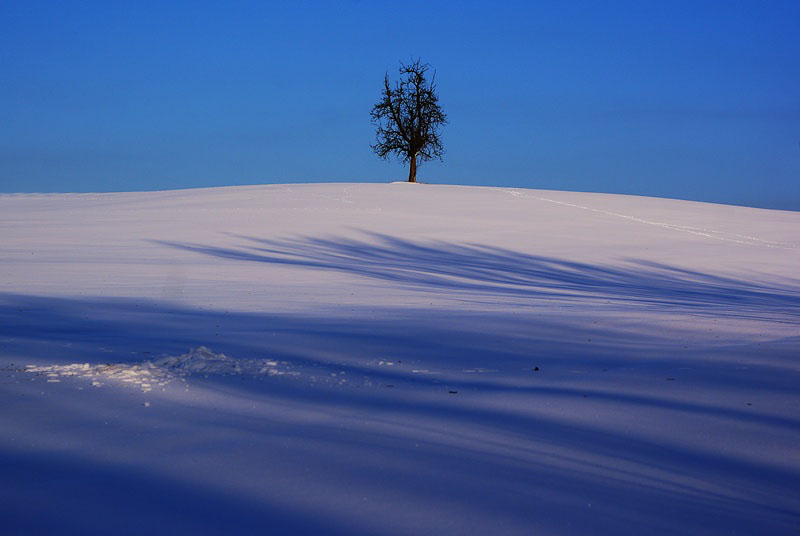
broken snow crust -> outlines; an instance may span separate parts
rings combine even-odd
[[[399,183],[274,185],[141,193],[0,195],[0,533],[11,534],[140,534],[144,533],[243,534],[796,534],[800,529],[800,394],[800,281],[800,213],[621,195]]]
[[[185,382],[185,378],[193,375],[212,376],[244,375],[256,377],[264,375],[271,376],[296,373],[282,370],[277,361],[268,359],[236,359],[216,353],[200,345],[179,356],[166,356],[153,361],[147,360],[143,362],[89,365],[89,363],[81,363],[62,365],[27,365],[23,371],[29,374],[46,376],[49,383],[58,383],[63,378],[80,378],[90,380],[93,387],[101,387],[105,381],[119,384],[129,384],[146,393],[156,388],[164,388],[171,383],[177,381]]]

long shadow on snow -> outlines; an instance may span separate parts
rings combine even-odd
[[[490,393],[527,393],[564,398],[590,396],[606,401],[676,410],[800,429],[800,420],[773,417],[740,410],[613,391],[601,386],[544,385],[530,372],[534,364],[553,374],[580,367],[600,379],[603,371],[639,366],[666,366],[669,370],[694,369],[705,364],[693,350],[682,356],[683,343],[672,333],[618,331],[552,319],[539,326],[509,313],[463,314],[434,310],[392,309],[388,319],[373,309],[353,317],[244,313],[197,309],[146,300],[126,299],[80,299],[30,296],[0,293],[0,338],[7,367],[13,364],[8,358],[18,356],[17,362],[47,364],[70,362],[129,363],[185,353],[190,347],[203,345],[235,357],[281,360],[311,373],[317,368],[321,377],[334,369],[352,379],[367,376],[377,384],[402,383],[445,390],[453,388]],[[796,372],[793,362],[760,366],[758,359],[732,356],[726,360],[713,358],[715,380],[743,390],[787,394],[796,393]],[[500,376],[463,373],[474,368],[499,368]],[[434,367],[442,376],[413,374],[411,369]],[[393,361],[397,366],[375,366],[382,360]],[[746,376],[736,371],[743,366],[750,367]],[[661,377],[661,367],[653,372]]]
[[[555,299],[610,300],[643,304],[677,306],[698,311],[714,309],[716,314],[761,318],[770,314],[797,315],[800,311],[800,281],[792,280],[775,283],[748,281],[699,272],[646,261],[630,260],[630,268],[602,266],[528,254],[486,245],[435,243],[418,243],[377,233],[367,233],[372,240],[303,237],[291,240],[272,240],[239,236],[251,244],[238,247],[223,247],[198,244],[155,241],[165,246],[230,260],[299,266],[315,269],[339,271],[369,278],[417,287],[426,291],[465,292]]]
[[[31,453],[3,452],[0,462],[1,477],[0,496],[4,505],[0,513],[0,522],[4,535],[57,534],[66,536],[100,534],[131,535],[154,534],[190,534],[198,536],[228,534],[256,535],[267,534],[351,534],[324,519],[321,513],[311,516],[304,512],[295,512],[234,496],[161,475],[143,474],[141,470],[129,467],[109,465],[97,459],[92,462],[74,459],[64,454],[39,455]]]
[[[0,297],[0,334],[5,353],[27,361],[132,362],[164,353],[175,355],[201,343],[236,357],[282,358],[297,366],[347,371],[348,376],[368,375],[382,382],[406,380],[395,389],[314,388],[307,383],[287,379],[235,387],[227,380],[217,387],[232,396],[274,404],[276,422],[265,422],[262,416],[247,417],[221,407],[203,413],[204,429],[219,437],[218,445],[234,452],[268,438],[330,470],[335,477],[356,487],[387,489],[402,501],[449,501],[470,511],[551,530],[594,531],[607,522],[607,533],[634,526],[652,533],[708,529],[744,533],[768,527],[772,533],[791,533],[800,518],[798,511],[779,502],[781,494],[800,485],[797,465],[788,459],[782,469],[739,455],[698,450],[677,436],[674,444],[664,444],[630,430],[538,414],[534,409],[554,404],[581,405],[589,415],[601,404],[615,403],[623,414],[630,410],[651,412],[656,422],[667,411],[692,419],[712,417],[734,430],[750,425],[754,433],[765,430],[792,435],[800,426],[792,419],[638,393],[610,391],[587,383],[580,387],[547,384],[546,379],[523,387],[509,372],[495,380],[472,380],[454,373],[464,367],[488,364],[528,371],[533,354],[546,370],[575,366],[625,367],[671,348],[651,333],[610,333],[604,348],[563,340],[584,340],[598,331],[576,325],[547,328],[521,324],[512,314],[459,315],[417,310],[394,311],[389,321],[374,313],[344,319],[290,315],[226,313],[137,300],[94,300],[4,295]],[[797,379],[790,363],[783,372],[772,370],[760,377],[757,370],[737,379],[745,390],[792,393]],[[409,363],[438,364],[447,372],[442,383],[393,370],[376,369],[370,362],[389,357]],[[175,504],[204,503],[213,517],[215,492],[193,494],[155,476],[151,483],[156,495],[178,493]],[[508,394],[524,398],[531,412],[469,398],[470,391],[480,395]],[[330,418],[307,422],[281,421],[281,409],[296,406]],[[142,506],[155,519],[172,515],[149,498]],[[30,470],[49,472],[49,460],[18,460]],[[286,527],[302,527],[302,507],[283,518]],[[262,516],[243,505],[238,512],[246,523],[257,523]],[[86,473],[99,482],[120,468],[108,467]],[[177,418],[163,421],[161,430],[179,429],[184,424]],[[585,508],[588,501],[604,512],[602,521]],[[733,380],[720,371],[718,389]],[[447,388],[459,389],[459,397],[448,396]],[[135,495],[143,484],[130,480]],[[255,469],[254,478],[270,478]],[[226,512],[213,522],[231,519]],[[63,461],[53,459],[55,471]],[[213,380],[202,385],[215,389]]]

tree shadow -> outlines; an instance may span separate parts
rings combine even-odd
[[[193,243],[156,241],[165,246],[228,260],[303,267],[311,269],[336,271],[431,292],[513,296],[556,300],[607,301],[679,308],[700,313],[710,312],[743,318],[796,317],[800,312],[800,280],[757,281],[732,278],[641,260],[629,259],[626,266],[603,266],[523,253],[487,245],[437,243],[419,243],[377,233],[367,233],[369,239],[325,238],[306,237],[294,239],[275,240],[238,236],[247,243],[238,247],[211,246]]]
[[[756,367],[734,354],[702,385],[704,397],[682,397],[663,388],[642,390],[632,381],[665,384],[662,372],[703,363],[703,353],[674,354],[669,337],[642,329],[633,333],[607,328],[605,343],[588,343],[601,329],[575,323],[536,325],[507,312],[466,313],[394,308],[325,316],[220,311],[129,299],[77,299],[0,294],[0,335],[5,353],[28,362],[125,362],[184,352],[188,346],[204,344],[232,356],[283,359],[304,374],[300,377],[234,381],[230,378],[193,379],[198,396],[172,400],[164,411],[145,418],[125,407],[130,395],[108,389],[102,404],[67,395],[47,406],[45,398],[14,396],[4,384],[3,430],[56,438],[64,444],[136,453],[130,464],[90,462],[70,451],[21,455],[2,441],[0,455],[21,469],[5,473],[2,482],[21,514],[8,519],[17,526],[50,530],[59,507],[92,501],[123,517],[140,507],[143,518],[184,529],[222,526],[240,517],[245,528],[274,523],[276,532],[315,531],[313,498],[329,496],[357,516],[379,516],[394,528],[480,531],[495,523],[497,533],[560,532],[618,533],[627,529],[652,533],[705,531],[793,533],[800,518],[800,508],[791,495],[800,482],[798,459],[791,456],[767,461],[759,452],[713,451],[679,430],[663,441],[652,432],[679,420],[687,426],[711,425],[734,438],[757,434],[782,441],[797,437],[800,423],[788,414],[725,404],[718,396],[732,386],[744,393],[795,397],[797,378],[795,363],[788,357],[782,369]],[[195,488],[158,471],[173,459],[198,459],[197,472],[234,474],[239,484],[276,492],[304,481],[309,493],[296,495],[288,512],[263,501],[232,499],[221,485]],[[49,475],[46,488],[26,487],[28,495],[13,496],[13,483],[27,475]],[[373,386],[311,383],[310,378],[343,373],[346,378],[370,378]],[[621,416],[620,423],[570,417],[575,407],[589,415],[611,408]],[[48,501],[49,519],[31,524],[28,498]],[[60,476],[72,482],[84,473],[88,481],[62,502]],[[629,375],[625,369],[668,354],[669,364]],[[328,519],[329,532],[369,533],[339,519]],[[99,433],[99,421],[122,413],[124,425]],[[16,412],[55,416],[52,422],[7,419]],[[463,370],[477,365],[498,368],[497,375],[476,376]],[[619,369],[626,380],[604,383],[604,368]],[[100,490],[112,480],[131,489],[104,495]],[[63,516],[79,530],[88,520],[64,510]],[[579,382],[568,379],[572,368],[590,369]],[[417,375],[413,368],[437,368],[438,376]],[[190,520],[175,517],[175,507],[197,515]],[[369,513],[350,495],[371,499]],[[168,450],[177,436],[182,438],[180,452]],[[538,377],[530,373],[533,362],[541,365]],[[741,363],[752,366],[746,373],[736,371]],[[152,470],[144,478],[135,467]],[[393,367],[376,365],[391,358]],[[166,458],[159,467],[152,455]],[[640,420],[625,424],[632,414]]]
[[[43,455],[31,452],[23,453],[4,450],[0,464],[3,482],[0,493],[4,506],[0,514],[3,534],[58,534],[66,536],[111,533],[119,535],[166,534],[218,535],[223,534],[352,534],[336,526],[319,513],[314,517],[261,501],[244,499],[223,491],[201,487],[174,477],[149,473],[142,468],[108,463],[101,460],[88,461],[62,454]]]

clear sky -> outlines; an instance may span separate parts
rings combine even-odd
[[[451,122],[444,130],[445,159],[421,166],[418,178],[426,182],[628,193],[800,210],[800,0],[468,2],[283,1],[279,2],[0,1],[0,192],[123,191],[284,182],[398,180],[408,175],[401,163],[378,160],[368,145],[375,140],[368,112],[378,99],[385,71],[394,76],[400,61],[419,56],[437,70],[440,101]]]

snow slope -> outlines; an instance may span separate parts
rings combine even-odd
[[[800,524],[800,213],[603,194],[397,183],[284,185],[115,194],[0,195],[0,534],[130,534],[340,534],[797,534]]]

